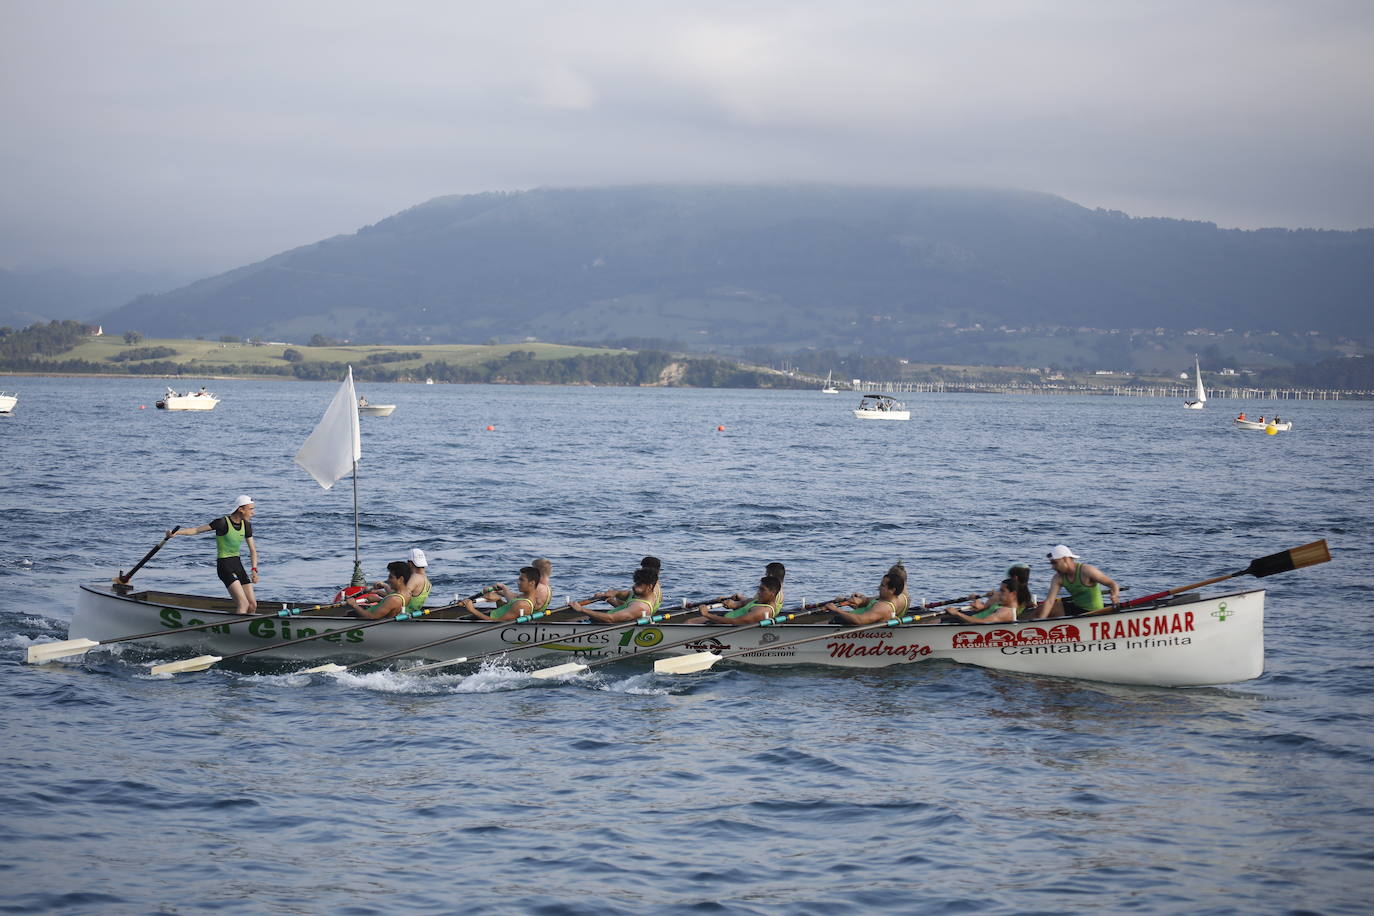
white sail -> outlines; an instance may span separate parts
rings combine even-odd
[[[1201,376],[1200,364],[1195,356],[1195,400],[1201,403],[1205,403],[1207,399],[1205,390]]]

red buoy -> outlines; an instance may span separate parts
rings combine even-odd
[[[485,427],[486,431],[494,431],[494,425],[489,425]]]
[[[723,425],[718,425],[717,427],[717,431],[721,431],[721,432],[725,431],[725,426]]]

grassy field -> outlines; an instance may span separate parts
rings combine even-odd
[[[109,361],[111,356],[136,348],[168,347],[176,351],[176,355],[162,358],[210,375],[222,373],[224,367],[291,366],[283,357],[284,350],[295,349],[302,357],[301,363],[324,362],[342,362],[360,366],[372,354],[401,352],[422,354],[419,358],[386,363],[386,368],[398,370],[417,368],[429,362],[442,361],[455,366],[477,364],[503,357],[513,351],[533,352],[537,360],[553,360],[588,354],[607,355],[621,351],[540,343],[505,344],[492,346],[470,345],[418,345],[313,347],[300,345],[231,343],[201,340],[146,338],[131,346],[117,336],[107,335],[88,339],[73,349],[51,358],[55,361],[75,359],[106,363],[115,371],[128,364]]]

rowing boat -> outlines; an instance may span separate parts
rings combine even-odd
[[[1258,677],[1263,671],[1263,590],[1243,591],[1215,597],[1174,600],[1126,611],[1064,619],[988,625],[950,624],[912,625],[849,633],[846,626],[827,623],[794,623],[773,627],[734,628],[679,624],[629,626],[621,632],[589,633],[605,625],[556,619],[492,629],[486,621],[459,620],[455,610],[441,610],[431,616],[362,629],[359,620],[325,610],[281,618],[263,617],[244,624],[228,599],[155,591],[131,591],[108,585],[82,585],[69,637],[108,641],[124,634],[213,623],[236,625],[151,637],[145,641],[160,648],[231,654],[318,633],[322,638],[260,653],[264,659],[314,662],[375,657],[448,637],[466,637],[401,656],[407,661],[442,661],[506,649],[518,653],[524,645],[553,638],[559,641],[519,654],[520,661],[541,656],[594,658],[655,654],[655,646],[700,637],[670,653],[747,651],[731,661],[749,665],[820,665],[853,668],[874,668],[939,659],[1010,671],[1111,682],[1172,687],[1230,683]],[[259,602],[260,614],[289,607],[282,602]],[[781,644],[828,633],[836,636],[793,646]]]
[[[1271,427],[1278,431],[1287,431],[1292,429],[1292,421],[1286,421],[1278,423],[1243,420],[1237,418],[1233,422],[1234,426],[1239,429],[1260,431],[1264,431]]]

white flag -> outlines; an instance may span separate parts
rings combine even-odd
[[[295,456],[295,462],[308,472],[323,488],[328,489],[352,470],[355,462],[361,458],[359,415],[352,373],[350,365],[347,377],[338,390],[320,422]]]

